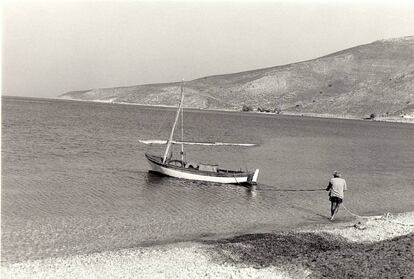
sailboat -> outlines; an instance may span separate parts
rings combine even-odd
[[[183,140],[183,113],[184,91],[184,81],[181,84],[181,97],[178,105],[174,123],[168,140],[140,140],[141,143],[148,144],[166,144],[166,148],[163,156],[147,154],[145,154],[150,166],[150,171],[164,175],[177,178],[184,179],[219,183],[253,185],[257,183],[259,173],[259,169],[252,171],[233,170],[223,169],[217,165],[186,161],[184,157],[184,145],[222,146],[242,146],[246,147],[255,146],[257,144],[245,143],[205,142],[191,142]],[[177,141],[173,139],[174,133],[181,114],[181,140]],[[180,159],[173,159],[171,150],[173,144],[181,146]]]

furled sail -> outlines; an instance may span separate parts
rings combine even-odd
[[[216,142],[198,142],[178,141],[173,141],[170,143],[175,144],[183,145],[181,144],[188,145],[195,145],[214,146],[239,146],[250,147],[257,146],[257,144],[247,143],[236,143]],[[153,144],[167,144],[167,140],[139,140],[139,142],[150,145]]]

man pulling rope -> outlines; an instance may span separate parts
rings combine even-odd
[[[341,179],[341,174],[338,170],[333,173],[333,178],[330,179],[328,187],[327,186],[326,191],[329,191],[329,199],[331,202],[331,216],[330,220],[333,221],[335,216],[337,213],[339,209],[339,205],[343,202],[344,195],[344,191],[348,190],[347,189],[346,181],[342,178]]]

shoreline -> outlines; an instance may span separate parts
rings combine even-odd
[[[226,109],[214,109],[192,108],[185,108],[193,111],[214,112],[237,113],[272,116],[288,116],[303,117],[320,118],[331,119],[354,120],[361,121],[378,122],[399,123],[414,124],[414,118],[387,117],[378,117],[374,119],[369,119],[360,117],[352,116],[347,116],[331,114],[327,114],[306,112],[284,112],[277,114],[278,113],[265,112],[251,111],[245,112],[236,110]],[[156,108],[166,108],[171,109],[176,108],[176,106],[162,105],[153,105],[136,103],[118,102],[114,102],[111,100],[86,100],[70,98],[50,97],[33,97],[11,96],[3,96],[1,97],[16,98],[30,98],[34,99],[55,100],[66,101],[83,102],[100,104],[121,105],[139,106],[143,107]]]
[[[9,278],[87,278],[92,277],[155,278],[317,278],[330,275],[334,266],[336,278],[346,278],[350,276],[376,277],[379,273],[384,277],[404,277],[414,272],[414,264],[411,260],[414,252],[413,246],[414,234],[414,211],[392,215],[374,216],[356,219],[352,221],[314,225],[291,230],[260,233],[250,233],[214,240],[203,240],[101,252],[83,255],[77,255],[13,263],[2,263],[2,278]]]
[[[331,114],[326,114],[306,112],[283,112],[278,114],[274,113],[254,111],[250,111],[246,112],[236,110],[226,109],[214,109],[192,108],[187,108],[195,111],[218,112],[248,113],[253,113],[259,115],[267,115],[272,116],[281,115],[301,117],[323,118],[330,119],[358,120],[360,121],[383,122],[399,123],[403,123],[414,124],[414,118],[405,118],[391,117],[387,118],[383,117],[378,117],[375,119],[369,119],[353,116],[346,116]],[[160,105],[154,105],[135,103],[118,102],[114,102],[111,100],[106,101],[104,100],[87,100],[67,98],[56,98],[56,100],[60,100],[77,101],[83,102],[102,103],[107,104],[130,105],[160,108],[176,108],[176,106]]]

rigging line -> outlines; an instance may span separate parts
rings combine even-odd
[[[181,161],[184,162],[184,128],[184,116],[183,111],[184,113],[184,107],[182,107],[181,112],[181,140],[182,144],[181,145]],[[184,82],[184,78],[182,81],[181,88],[182,100],[184,100],[184,94],[183,90]]]
[[[234,174],[233,175],[233,176],[237,184],[241,185],[237,180]]]

